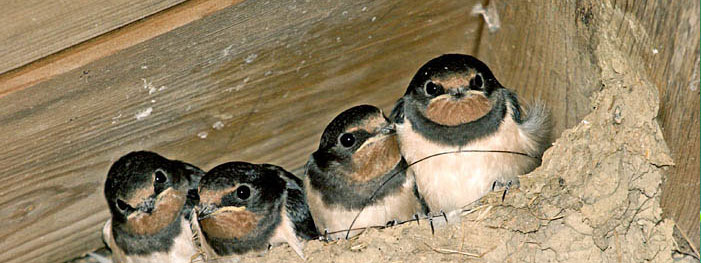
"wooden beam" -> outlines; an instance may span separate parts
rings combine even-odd
[[[589,105],[589,98],[598,87],[598,68],[591,52],[594,45],[585,33],[580,33],[580,25],[575,22],[578,16],[575,4],[564,1],[555,1],[553,6],[546,8],[543,5],[509,1],[491,1],[490,8],[496,8],[501,24],[500,30],[494,33],[484,30],[479,50],[479,54],[492,69],[502,84],[514,90],[527,101],[536,99],[544,100],[551,109],[554,121],[554,130],[552,136],[558,137],[564,129],[572,127],[590,112]]]
[[[150,1],[124,0],[100,1],[94,0],[50,1],[32,0],[23,1],[4,1],[0,17],[0,49],[0,74],[16,68],[99,35],[155,13],[182,2],[183,0]]]
[[[0,98],[10,93],[36,84],[49,79],[54,76],[65,73],[104,57],[111,55],[119,51],[140,43],[172,30],[242,1],[243,0],[190,0],[166,10],[94,38],[11,71],[0,75]]]
[[[61,261],[100,246],[100,226],[109,217],[101,189],[109,164],[128,151],[144,149],[157,151],[171,158],[186,160],[206,169],[225,161],[240,160],[275,163],[291,170],[300,168],[317,145],[323,128],[339,112],[354,105],[365,103],[381,106],[387,111],[403,92],[411,77],[422,63],[442,53],[473,51],[476,45],[480,20],[469,15],[474,1],[384,1],[327,1],[308,3],[304,1],[248,1],[225,9],[164,34],[29,87],[10,91],[0,98],[0,132],[11,135],[0,141],[0,219],[7,224],[0,231],[0,262],[32,262]]]

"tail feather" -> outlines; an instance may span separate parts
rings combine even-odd
[[[540,100],[536,100],[525,108],[525,117],[520,125],[525,134],[534,142],[534,150],[536,155],[541,156],[546,149],[551,145],[552,141],[552,136],[551,136],[553,125],[549,108]]]
[[[390,114],[389,118],[392,122],[397,123],[403,123],[404,117],[404,99],[402,96],[395,104]]]

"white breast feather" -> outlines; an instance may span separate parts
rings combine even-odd
[[[370,226],[383,226],[388,222],[394,220],[402,221],[413,218],[414,214],[421,212],[421,208],[419,203],[413,192],[414,184],[414,178],[410,171],[407,174],[407,180],[403,183],[399,192],[388,195],[375,204],[366,207],[353,225],[353,229],[364,228]],[[338,233],[329,234],[329,238],[336,239],[345,238],[346,232],[353,220],[358,214],[360,207],[351,209],[347,209],[339,205],[325,205],[319,192],[310,187],[308,177],[304,177],[305,186],[308,191],[307,198],[312,216],[319,232],[323,235],[325,230]],[[363,230],[357,230],[350,233],[350,237],[359,234]]]
[[[423,196],[431,211],[442,211],[446,212],[461,208],[477,200],[489,191],[495,180],[509,180],[533,169],[537,164],[537,160],[526,156],[504,153],[484,153],[475,152],[448,154],[429,158],[410,167],[415,174],[419,193]],[[510,117],[512,113],[509,107],[506,117],[495,134],[458,147],[441,145],[431,142],[412,130],[411,122],[405,118],[404,123],[397,126],[401,151],[406,160],[410,164],[430,155],[445,152],[464,150],[498,150],[515,151],[537,156],[542,152],[543,144],[535,135],[544,132],[543,125],[548,124],[547,111],[542,107],[532,108],[541,112],[528,113],[529,119],[525,120],[523,124],[519,125]]]
[[[152,262],[177,263],[181,262],[185,263],[190,262],[192,256],[196,254],[197,251],[192,241],[192,232],[190,228],[189,223],[185,218],[181,218],[181,232],[174,240],[173,246],[169,252],[159,252],[148,255],[132,255],[128,256],[117,246],[112,234],[111,225],[111,219],[107,221],[103,229],[103,237],[111,250],[113,254],[112,256],[114,263],[145,263]]]

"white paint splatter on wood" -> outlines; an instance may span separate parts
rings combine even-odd
[[[153,107],[149,107],[136,113],[135,116],[136,119],[139,120],[143,119],[147,117],[152,113],[153,109]]]

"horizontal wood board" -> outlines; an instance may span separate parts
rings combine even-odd
[[[117,52],[155,37],[196,20],[200,19],[222,9],[238,3],[243,0],[190,0],[165,10],[85,41],[0,75],[0,97],[18,90],[32,86],[56,76],[70,71],[99,59],[113,54]]]
[[[183,2],[183,0],[113,0],[109,1],[87,0],[53,1],[31,0],[11,0],[2,2],[2,8],[0,12],[0,62],[0,73],[6,72],[94,37]]]

